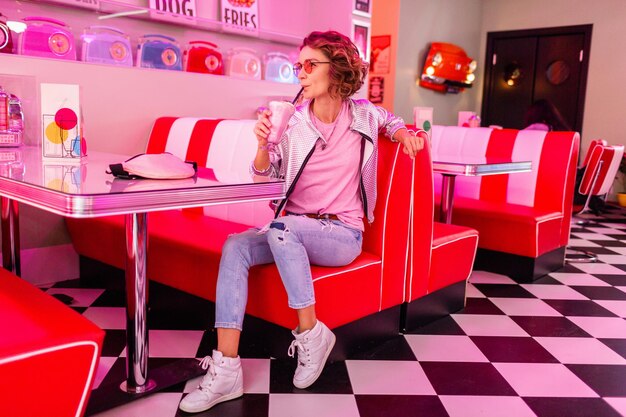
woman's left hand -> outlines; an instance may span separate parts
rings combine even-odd
[[[406,129],[402,129],[397,132],[394,138],[403,145],[403,152],[408,155],[413,159],[418,152],[423,149],[425,143],[424,132],[420,131],[415,135]]]

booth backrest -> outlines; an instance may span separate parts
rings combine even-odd
[[[241,180],[250,181],[249,165],[256,153],[257,143],[253,130],[256,120],[239,120],[163,117],[155,121],[149,138],[146,152],[151,153],[169,152],[186,160],[192,160],[203,166],[213,170],[218,180],[229,182]],[[370,225],[366,222],[363,249],[383,258],[383,268],[401,264],[406,267],[406,243],[408,235],[411,177],[412,165],[411,160],[401,153],[398,145],[381,136],[379,140],[378,179],[377,202],[374,214],[376,221]],[[261,226],[272,219],[274,213],[267,202],[257,202],[203,208],[205,215],[252,226]],[[395,266],[393,272],[403,276],[405,271],[396,270]]]
[[[433,159],[447,155],[458,155],[505,159],[523,161],[531,161],[532,167],[530,172],[504,175],[469,177],[461,176],[456,179],[455,196],[463,197],[503,204],[513,204],[562,213],[564,217],[564,224],[569,224],[572,210],[573,190],[579,143],[579,134],[575,132],[551,132],[527,130],[476,128],[449,126],[433,126],[432,137]],[[435,175],[435,193],[441,193],[441,175]],[[560,240],[566,245],[569,234],[569,227],[565,227]]]
[[[411,301],[427,294],[432,255],[434,202],[433,185],[433,176],[431,154],[431,148],[427,146],[415,156],[412,176],[414,183],[412,189],[412,218],[409,244],[410,248],[409,268],[406,277],[407,282],[405,288],[405,301]]]
[[[531,161],[532,165],[532,172],[507,175],[476,177],[458,177],[455,191],[458,196],[516,204],[533,207],[541,204],[546,208],[562,210],[565,191],[563,185],[569,170],[569,163],[575,147],[574,136],[578,139],[578,134],[573,132],[550,132],[531,130],[524,130],[458,127],[454,126],[434,126],[432,136],[433,155],[458,155]],[[553,184],[560,184],[559,190],[554,188]],[[437,181],[440,185],[440,175]],[[569,151],[563,153],[564,148]]]
[[[199,166],[211,168],[218,180],[225,182],[250,181],[249,165],[255,155],[257,142],[253,132],[254,120],[231,120],[182,117],[161,117],[155,121],[147,145],[147,153],[169,152],[183,159],[196,162]],[[268,202],[263,201],[228,205],[208,206],[202,209],[205,215],[246,225],[253,226],[263,225],[271,220],[274,214]]]

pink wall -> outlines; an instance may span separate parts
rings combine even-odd
[[[396,80],[395,74],[396,70],[396,63],[399,27],[400,0],[387,0],[374,2],[373,7],[372,22],[372,36],[391,35],[390,59],[389,73],[378,73],[373,70],[369,76],[379,76],[384,78],[384,91],[382,107],[393,112]],[[412,120],[406,120],[407,123],[412,123]]]

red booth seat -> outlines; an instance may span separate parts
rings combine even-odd
[[[460,154],[475,157],[487,157],[532,162],[532,172],[478,177],[458,176],[456,180],[452,223],[477,229],[480,234],[479,250],[476,267],[507,274],[521,281],[529,281],[563,266],[565,249],[569,238],[573,199],[573,193],[580,136],[575,132],[520,131],[509,129],[472,128],[451,126],[433,126],[432,145],[434,155]],[[435,179],[435,203],[440,204],[441,176],[437,175]]]
[[[402,329],[408,330],[418,327],[464,307],[465,303],[466,282],[471,274],[476,253],[479,237],[476,230],[469,227],[433,222],[434,203],[432,162],[429,148],[426,148],[416,156],[413,175],[414,187],[409,255],[410,267],[407,274]]]
[[[348,266],[336,268],[313,266],[312,271],[317,303],[317,314],[329,327],[335,329],[359,319],[382,312],[389,318],[383,326],[368,326],[373,330],[384,327],[388,334],[398,334],[400,306],[404,300],[404,281],[407,265],[407,246],[410,220],[412,160],[402,153],[400,145],[381,137],[379,142],[377,203],[374,215],[377,221],[365,225],[362,254]],[[222,246],[229,235],[256,226],[263,226],[274,217],[268,201],[148,213],[148,256],[147,274],[150,279],[210,300],[214,302],[217,275]],[[170,152],[184,159],[196,161],[199,166],[210,167],[219,180],[249,179],[249,166],[257,147],[253,129],[255,120],[227,120],[163,117],[155,121],[147,146],[148,153]],[[120,216],[92,219],[65,219],[73,243],[83,262],[88,258],[124,269],[124,218]],[[296,313],[287,306],[287,297],[275,264],[253,267],[250,273],[247,313],[283,328],[292,329],[297,323]]]
[[[90,393],[101,352],[104,335],[104,331],[64,304],[0,267],[0,364],[0,416],[80,416],[84,413]]]
[[[433,225],[432,208],[433,197],[431,160],[428,152],[421,153],[414,161],[402,153],[400,145],[380,136],[379,141],[377,202],[373,224],[365,224],[362,254],[348,266],[335,268],[312,266],[318,316],[332,329],[342,329],[356,321],[379,320],[350,333],[368,337],[368,333],[383,330],[389,335],[398,334],[401,306],[406,300],[406,276],[412,276],[415,284],[422,280],[428,288]],[[214,301],[217,274],[222,246],[228,235],[267,223],[274,217],[267,201],[148,213],[148,230],[149,238],[147,274],[150,279]],[[147,152],[154,153],[166,151],[212,169],[218,179],[249,179],[248,168],[257,148],[253,130],[255,120],[224,120],[163,117],[155,121],[147,146]],[[65,219],[73,242],[82,260],[89,258],[124,269],[124,218],[118,216],[93,219]],[[286,293],[274,264],[251,268],[247,313],[289,330],[297,324],[296,314],[287,305]],[[409,238],[411,234],[425,243],[411,249],[412,258],[418,262],[409,264]],[[412,186],[422,172],[428,173],[427,187]],[[432,289],[456,280],[442,273],[442,279],[436,278]],[[428,207],[413,210],[414,200]]]

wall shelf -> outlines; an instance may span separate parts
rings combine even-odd
[[[260,29],[257,37],[249,37],[235,33],[224,31],[222,25],[221,21],[217,20],[200,17],[188,17],[165,12],[158,12],[149,8],[112,0],[98,0],[92,3],[76,1],[75,5],[53,0],[25,0],[32,3],[45,3],[62,7],[70,7],[85,10],[90,10],[101,15],[98,19],[103,19],[104,16],[117,14],[121,17],[144,20],[156,23],[168,24],[217,33],[221,33],[240,38],[253,39],[257,39],[289,45],[300,45],[302,38],[294,35]],[[106,20],[103,20],[103,24],[106,24]]]

